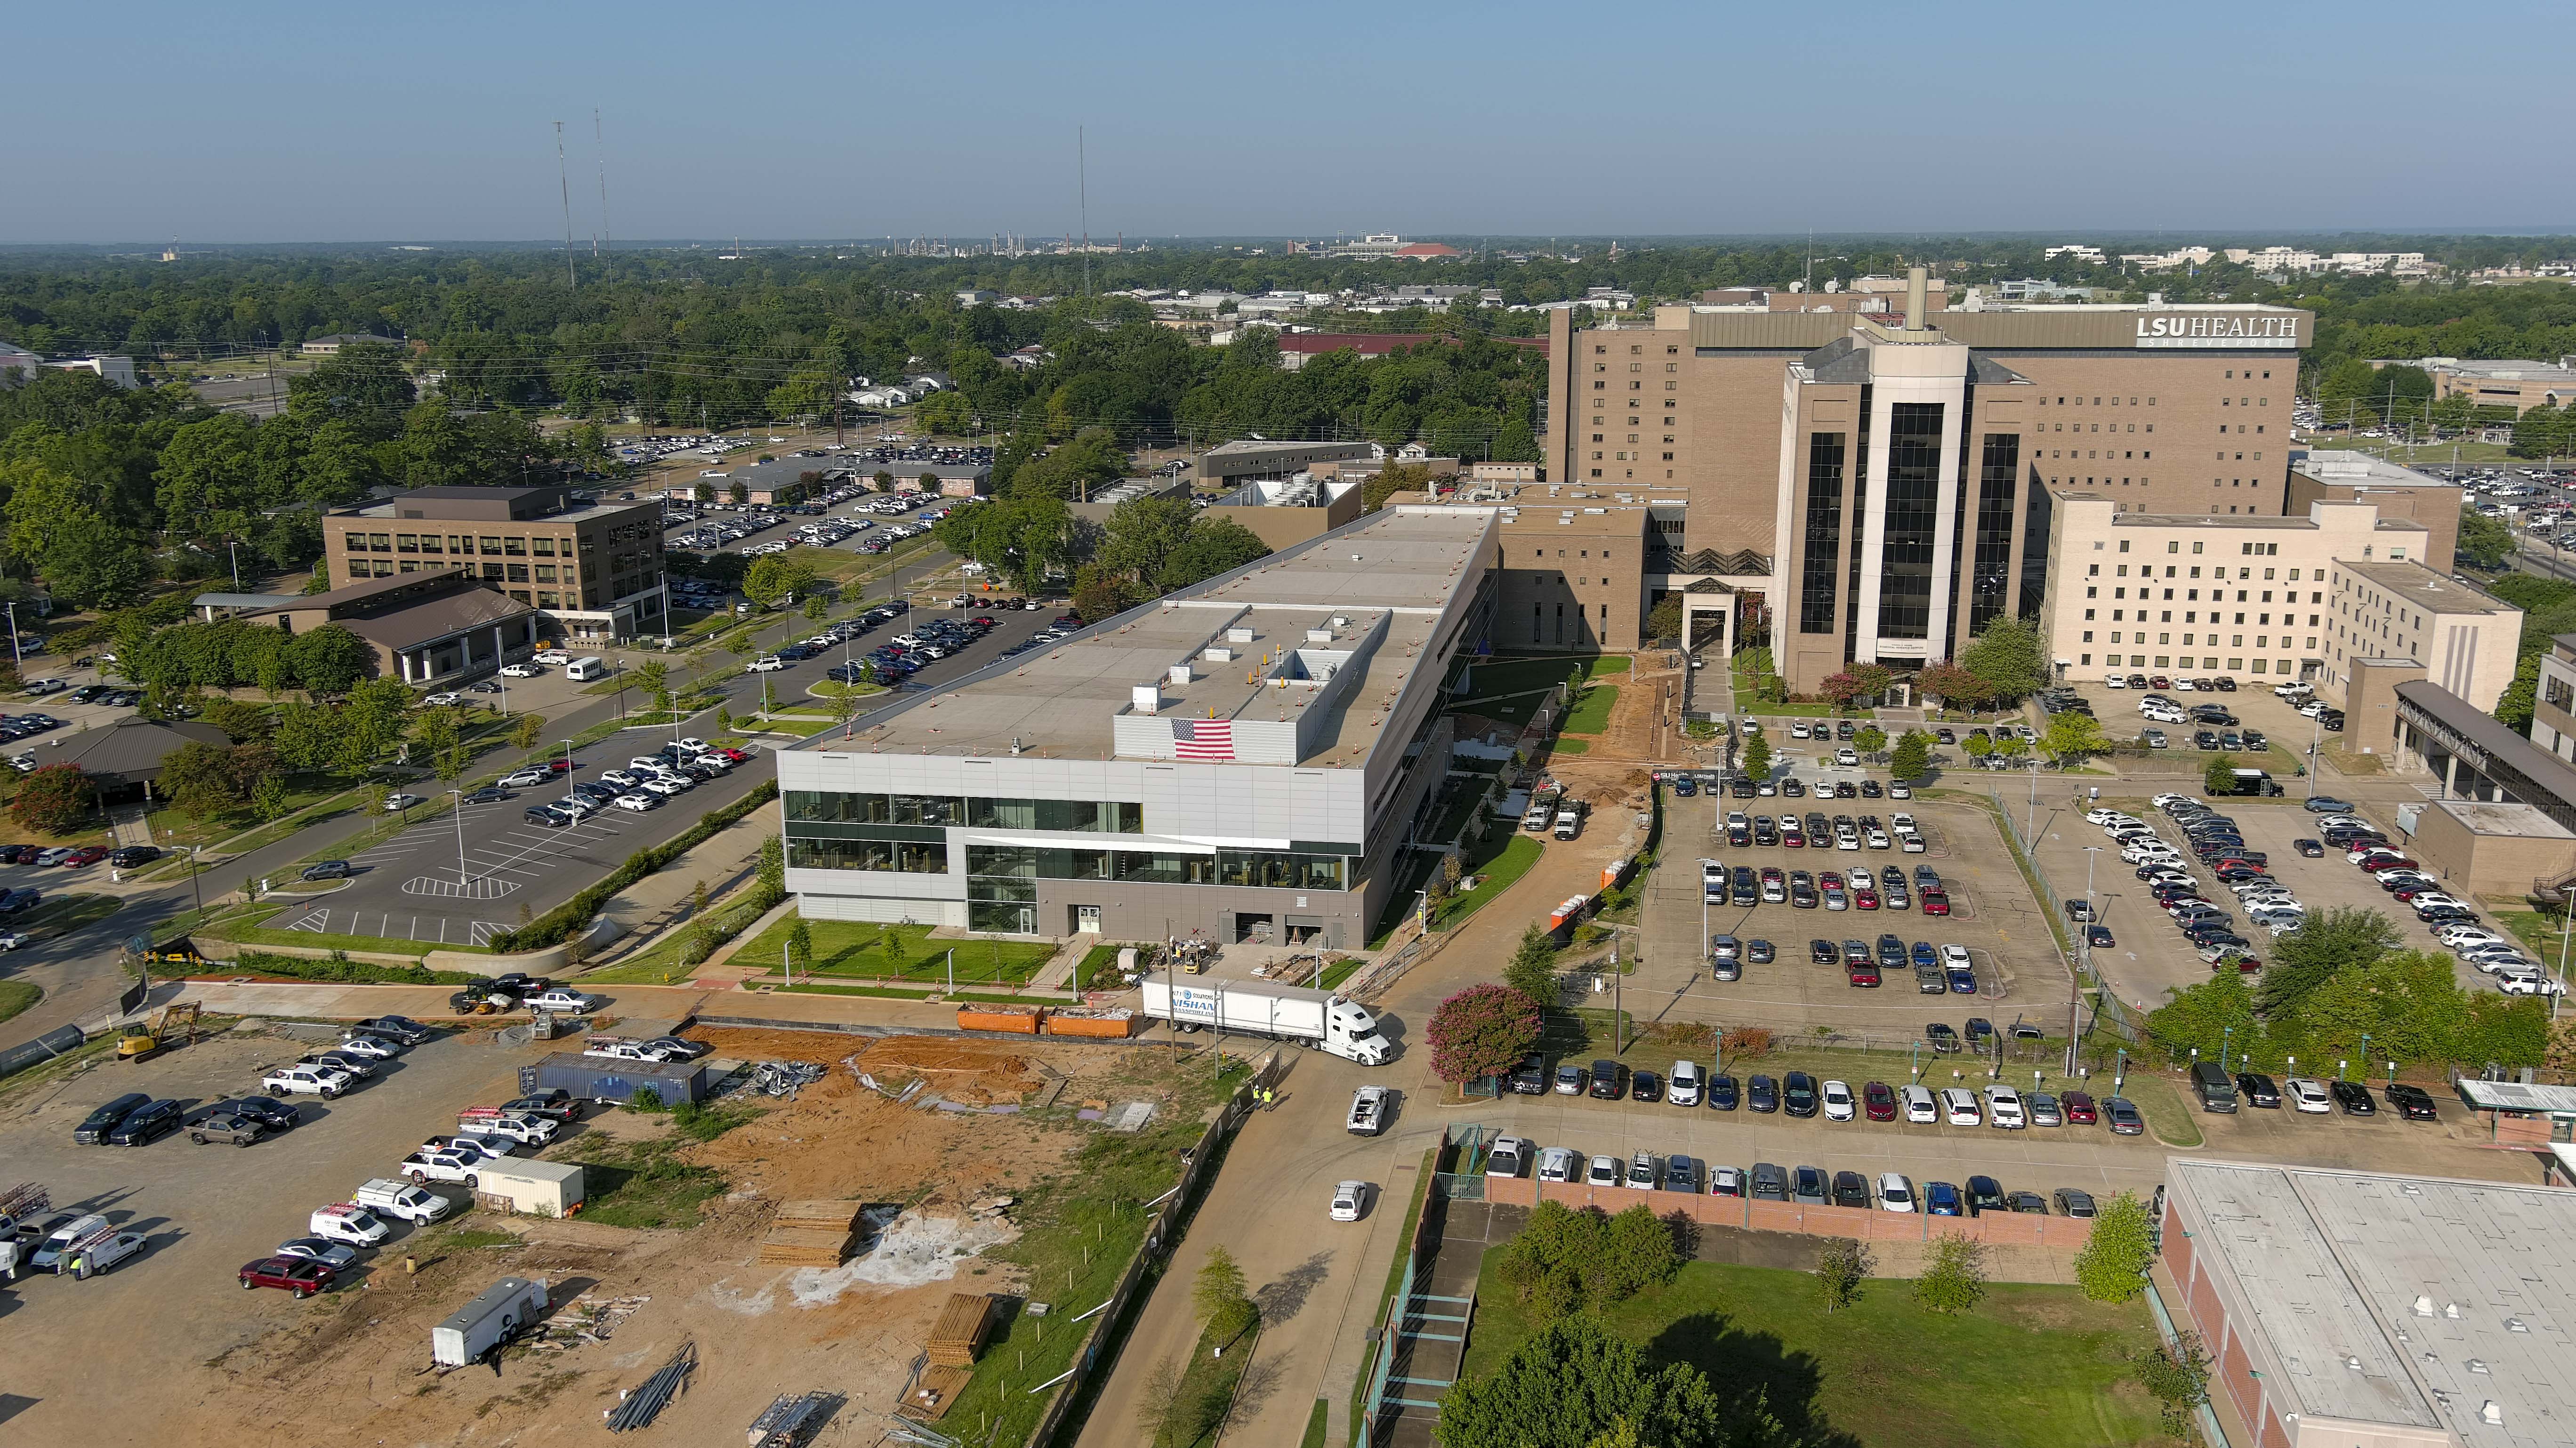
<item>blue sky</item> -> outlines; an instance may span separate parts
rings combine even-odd
[[[577,234],[600,227],[593,107],[605,117],[613,236],[819,238],[1062,232],[1076,226],[1075,127],[1087,126],[1094,235],[1657,234],[1829,231],[2568,227],[2576,204],[2540,138],[2559,134],[2570,12],[2542,0],[2503,0],[2455,23],[2379,0],[2166,10],[2049,4],[1771,6],[1566,4],[1217,6],[1152,3],[691,6],[659,4],[370,6],[128,3],[18,7],[11,17],[13,135],[0,151],[0,242],[543,239],[563,232],[552,121],[564,120]]]

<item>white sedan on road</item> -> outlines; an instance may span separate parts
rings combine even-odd
[[[675,797],[693,787],[692,783],[684,778],[664,776],[643,781],[641,788],[663,797]]]
[[[405,793],[398,793],[388,796],[385,802],[385,809],[390,812],[398,812],[427,802],[422,796]]]
[[[437,692],[424,697],[419,703],[424,707],[437,707],[458,705],[463,702],[462,694],[454,692]]]
[[[1338,1183],[1334,1190],[1329,1210],[1330,1219],[1337,1222],[1356,1222],[1362,1214],[1368,1197],[1369,1184],[1363,1181],[1352,1180]]]
[[[660,807],[663,802],[659,796],[646,792],[636,791],[619,795],[612,802],[615,807],[635,812],[646,812]]]

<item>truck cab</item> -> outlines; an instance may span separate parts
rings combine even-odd
[[[1392,1047],[1378,1031],[1374,1016],[1363,1006],[1336,996],[1327,1001],[1324,1049],[1364,1065],[1380,1065],[1392,1058]]]
[[[1583,816],[1583,809],[1580,802],[1570,802],[1557,808],[1553,831],[1554,837],[1560,840],[1573,840],[1579,833]]]

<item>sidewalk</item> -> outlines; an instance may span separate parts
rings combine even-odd
[[[609,1002],[601,1014],[670,1021],[694,1015],[701,1023],[763,1026],[861,1034],[896,1033],[957,1034],[957,1005],[884,998],[738,990],[711,991],[695,984],[672,986],[616,985],[598,991]],[[156,1007],[173,999],[196,1002],[211,1014],[351,1018],[402,1013],[430,1023],[452,1018],[448,986],[371,985],[289,982],[257,982],[237,985],[221,980],[196,978],[167,995],[156,985],[152,1004]]]

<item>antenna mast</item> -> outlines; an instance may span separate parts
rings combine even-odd
[[[563,123],[557,119],[554,124],[558,150],[559,173],[566,233],[568,284],[577,291],[577,274],[575,267],[572,224],[569,209],[568,171],[566,164],[563,140]]]
[[[598,152],[600,198],[602,212],[601,240],[608,250],[613,252],[613,244],[609,239],[609,218],[608,195],[605,174],[604,132],[602,128],[599,109],[594,107],[595,144]],[[607,279],[610,263],[603,258],[603,281]]]
[[[1087,300],[1090,295],[1089,266],[1090,248],[1087,223],[1087,146],[1085,128],[1078,126],[1078,191],[1083,254],[1082,274],[1084,294]]]

